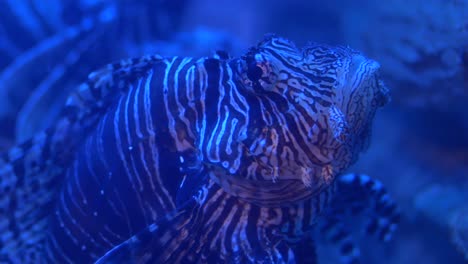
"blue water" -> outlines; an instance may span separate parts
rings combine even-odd
[[[51,125],[68,91],[83,81],[90,72],[106,64],[120,59],[156,53],[166,56],[206,56],[221,48],[238,57],[268,33],[276,33],[293,41],[300,46],[310,42],[349,46],[380,62],[382,78],[392,92],[392,102],[376,114],[370,148],[349,171],[368,174],[384,183],[387,190],[399,206],[402,214],[399,228],[392,240],[381,244],[374,238],[362,237],[360,244],[363,263],[401,264],[420,263],[466,263],[468,257],[468,0],[391,0],[383,2],[376,0],[287,1],[273,0],[238,1],[216,0],[178,0],[172,1],[128,0],[4,0],[0,2],[0,149],[5,150]],[[338,263],[327,246],[318,244],[320,263]]]

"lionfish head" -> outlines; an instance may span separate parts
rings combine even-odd
[[[239,61],[239,82],[242,89],[259,103],[258,112],[251,119],[249,130],[243,143],[253,162],[248,171],[256,170],[261,179],[277,181],[286,180],[300,180],[308,187],[316,187],[327,186],[340,173],[353,163],[368,144],[371,125],[376,109],[387,103],[389,99],[388,91],[379,77],[379,67],[378,63],[347,47],[335,47],[318,44],[310,44],[299,50],[291,41],[274,36],[268,36],[255,47],[250,49]]]

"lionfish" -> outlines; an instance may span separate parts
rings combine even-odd
[[[366,210],[371,219],[366,230],[388,240],[398,222],[398,211],[381,184],[364,175],[342,174],[368,145],[372,120],[377,109],[388,101],[388,91],[378,76],[378,63],[349,48],[314,44],[298,49],[291,41],[269,34],[261,42],[239,58],[230,58],[226,52],[217,52],[215,56],[199,58],[147,56],[111,64],[95,72],[69,96],[56,124],[5,154],[0,160],[0,260],[12,263],[252,263],[314,263],[316,259],[313,231],[318,228],[339,248],[344,263],[359,263],[359,251],[341,221],[346,212]]]

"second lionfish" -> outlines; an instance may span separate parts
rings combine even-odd
[[[318,228],[339,247],[343,262],[356,263],[360,253],[340,220],[349,208],[359,207],[371,216],[367,230],[387,241],[395,228],[398,217],[395,206],[380,184],[363,175],[342,174],[368,145],[371,125],[376,109],[388,102],[388,91],[378,76],[379,64],[348,48],[313,44],[300,49],[285,39],[270,35],[240,58],[230,58],[222,51],[213,57],[191,58],[149,56],[113,64],[91,74],[88,80],[70,95],[55,126],[6,153],[0,161],[0,259],[15,263],[88,263],[92,262],[177,263],[314,263],[315,259],[312,231]]]

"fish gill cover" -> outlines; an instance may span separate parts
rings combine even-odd
[[[372,0],[346,1],[213,1],[85,0],[75,1],[4,1],[0,3],[0,145],[5,151],[0,160],[0,261],[18,263],[136,263],[441,263],[462,263],[466,250],[466,210],[468,139],[466,103],[467,1],[390,1],[383,6]],[[290,40],[271,33],[262,38],[265,32],[279,32]],[[397,236],[393,237],[398,222],[402,224]]]

